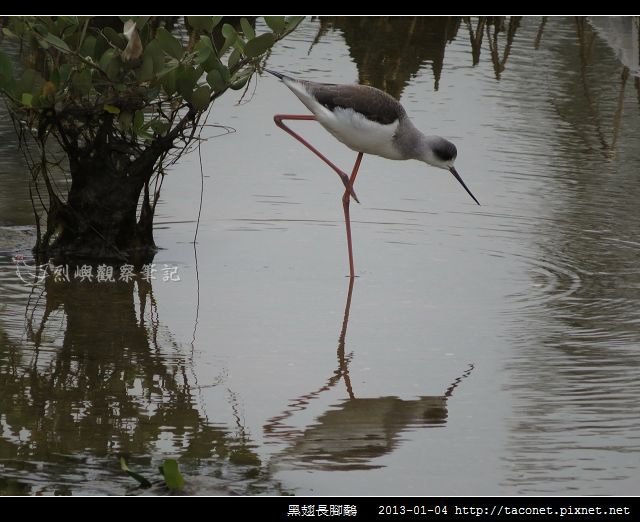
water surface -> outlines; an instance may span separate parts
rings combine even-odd
[[[640,476],[640,275],[639,260],[640,83],[622,38],[607,38],[608,23],[569,18],[479,19],[348,19],[311,19],[272,52],[268,67],[316,81],[370,83],[400,98],[417,127],[452,140],[458,148],[457,168],[482,205],[478,208],[450,175],[416,162],[396,162],[365,156],[356,187],[362,204],[351,206],[357,278],[350,288],[339,179],[305,149],[273,125],[273,113],[305,113],[299,101],[272,76],[259,77],[243,101],[233,92],[217,102],[209,122],[233,127],[236,132],[204,143],[204,202],[195,257],[192,243],[200,193],[198,155],[187,156],[167,177],[157,219],[156,280],[123,284],[46,282],[25,286],[15,275],[14,255],[28,256],[33,234],[25,174],[10,126],[1,125],[0,266],[0,491],[12,493],[137,493],[134,482],[119,470],[118,455],[127,454],[132,468],[151,477],[164,457],[179,458],[192,494],[635,494]],[[295,126],[347,171],[356,156],[312,122],[301,122]],[[163,280],[166,268],[176,267],[180,281]],[[625,28],[637,40],[637,21]]]

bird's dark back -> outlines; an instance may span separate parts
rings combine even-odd
[[[306,82],[305,85],[312,95],[316,97],[319,103],[331,110],[338,108],[351,109],[364,115],[367,119],[382,124],[391,124],[407,115],[400,103],[388,94],[378,89],[362,85],[343,85]]]

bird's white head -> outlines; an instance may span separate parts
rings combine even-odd
[[[424,162],[435,167],[447,170],[454,176],[477,204],[481,205],[466,185],[456,170],[454,165],[457,155],[457,148],[453,143],[439,136],[424,136],[421,145],[419,159]]]

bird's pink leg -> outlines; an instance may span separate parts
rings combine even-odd
[[[307,141],[284,124],[282,120],[306,120],[304,121],[316,120],[316,117],[312,115],[291,115],[277,114],[273,116],[275,124],[300,142],[315,154],[335,171],[341,179],[347,190],[355,200],[355,201],[359,203],[359,201],[351,186],[349,178],[346,174]]]
[[[361,162],[363,156],[363,152],[359,152],[353,168],[349,182],[349,186],[342,197],[344,213],[347,237],[349,259],[350,277],[352,280],[355,276],[352,248],[350,217],[349,207],[350,203],[349,190],[352,190]]]

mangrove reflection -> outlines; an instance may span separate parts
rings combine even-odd
[[[399,99],[403,91],[412,78],[416,76],[426,62],[430,64],[434,75],[434,89],[438,90],[439,83],[443,67],[446,46],[456,37],[461,21],[459,17],[328,17],[322,19],[321,31],[325,31],[329,27],[341,30],[350,54],[358,69],[358,83],[370,85],[383,90]]]
[[[486,33],[490,55],[493,65],[496,79],[500,81],[501,73],[505,70],[506,65],[515,37],[516,33],[521,21],[522,17],[506,17],[502,16],[492,17],[487,17],[479,16],[475,21],[468,17],[464,18],[469,35],[472,55],[472,62],[474,66],[480,62],[480,58],[484,34]],[[500,52],[500,47],[499,36],[504,32],[506,40],[504,44],[504,48]],[[539,45],[539,41],[541,37],[545,21],[543,18],[535,45]]]
[[[469,35],[471,51],[471,61],[474,66],[479,63],[483,41],[486,36],[496,79],[499,80],[506,66],[522,17],[423,17],[322,17],[313,46],[332,28],[340,30],[349,49],[349,53],[358,68],[358,83],[374,86],[399,99],[404,89],[414,77],[420,73],[426,64],[430,65],[434,79],[434,91],[438,90],[444,66],[446,47],[459,37],[460,26],[463,22]],[[545,22],[544,18],[535,45],[539,45]]]
[[[272,457],[272,463],[277,466],[304,467],[327,470],[353,470],[374,469],[381,466],[370,461],[393,451],[401,441],[401,434],[406,431],[426,427],[440,427],[445,425],[448,415],[447,402],[460,382],[473,371],[473,364],[439,396],[423,396],[413,400],[406,400],[392,396],[372,398],[356,398],[350,379],[348,367],[353,357],[353,351],[345,356],[345,342],[354,283],[352,278],[348,290],[342,327],[340,332],[337,353],[338,366],[323,386],[291,401],[282,413],[268,420],[264,427],[265,436],[275,442],[287,442],[287,448]],[[346,398],[318,417],[312,425],[303,430],[285,422],[299,412],[306,410],[314,399],[337,384],[341,379],[345,382]]]
[[[28,191],[27,174],[25,162],[16,144],[15,129],[4,105],[0,103],[0,166],[0,188],[0,226],[9,225],[33,225],[33,217],[31,209],[24,204],[28,199]],[[0,245],[3,245],[1,230],[0,232]]]
[[[261,465],[253,444],[238,417],[235,430],[213,422],[200,410],[190,353],[179,346],[160,321],[151,283],[140,278],[128,282],[106,283],[73,281],[58,283],[48,276],[43,288],[35,287],[26,314],[26,347],[15,344],[0,330],[0,462],[6,493],[28,485],[20,483],[20,477],[47,475],[47,483],[71,481],[71,489],[79,478],[72,476],[78,460],[89,463],[87,474],[96,466],[95,459],[107,459],[109,471],[119,478],[118,455],[143,456],[172,453],[186,463],[209,459],[256,470]],[[58,346],[50,344],[61,330],[64,334]],[[37,470],[32,469],[31,462],[41,462]]]
[[[343,474],[323,475],[322,471],[384,468],[363,478],[376,495],[393,483],[393,494],[406,488],[435,455],[444,457],[443,473],[434,478],[446,495],[467,481],[469,489],[481,485],[491,494],[634,494],[639,467],[629,456],[640,452],[639,426],[640,246],[638,239],[640,92],[638,37],[639,19],[533,18],[346,19],[329,17],[311,21],[297,47],[275,49],[272,57],[284,70],[295,72],[302,65],[333,82],[325,57],[335,55],[336,69],[399,96],[410,92],[428,123],[433,100],[425,91],[440,87],[438,104],[475,153],[465,161],[477,162],[492,201],[482,214],[453,213],[422,220],[428,200],[408,200],[418,212],[389,232],[409,244],[412,228],[434,231],[445,249],[456,254],[463,239],[471,267],[488,272],[483,300],[459,299],[461,317],[480,318],[476,328],[454,319],[426,335],[445,348],[450,330],[458,327],[474,346],[457,346],[459,353],[485,353],[484,382],[473,395],[478,405],[460,404],[473,415],[491,414],[482,430],[466,414],[447,426],[449,399],[473,366],[449,385],[404,400],[392,389],[366,397],[355,376],[354,353],[346,342],[351,304],[359,308],[353,280],[347,290],[342,325],[336,319],[337,344],[329,343],[327,375],[277,403],[281,383],[273,377],[311,334],[304,328],[286,329],[292,310],[306,318],[325,309],[309,301],[318,281],[279,285],[300,272],[252,268],[242,260],[272,240],[263,227],[227,229],[215,221],[236,220],[238,208],[250,208],[240,189],[265,182],[262,165],[248,163],[245,184],[220,193],[231,198],[203,228],[205,240],[232,253],[200,273],[204,295],[216,296],[221,305],[205,299],[196,341],[188,313],[171,316],[184,335],[173,334],[162,320],[152,287],[138,279],[128,285],[52,284],[34,290],[27,306],[25,289],[16,278],[10,256],[28,252],[33,233],[32,221],[21,158],[0,113],[0,187],[0,463],[0,494],[123,492],[136,485],[118,469],[118,455],[128,454],[131,467],[147,477],[164,456],[178,458],[184,474],[203,485],[200,493],[278,493],[277,472],[303,469],[310,493],[350,487]],[[189,219],[198,200],[185,195],[184,201],[166,211],[171,224],[164,241],[172,256],[184,248],[177,219]],[[239,221],[277,221],[283,231],[300,216],[276,205]],[[370,281],[380,278],[368,306],[384,307],[397,274],[370,271]],[[359,340],[383,357],[386,347],[373,318],[365,316]],[[389,356],[399,372],[411,368],[422,331],[406,329],[406,357]],[[450,443],[470,450],[460,454],[438,451],[431,427],[449,427]],[[264,82],[263,106],[249,112],[245,122],[272,118],[268,100],[277,92]],[[239,181],[231,154],[214,156],[224,181]],[[305,307],[265,313],[267,305],[286,300],[294,287]],[[433,261],[433,241],[412,242],[410,255]],[[424,449],[407,467],[399,450],[408,440]],[[326,46],[320,60],[304,56],[314,37]],[[401,310],[412,310],[417,290],[408,289]],[[257,291],[276,293],[256,299],[254,283],[272,278],[277,278]],[[216,324],[215,310],[234,316],[230,324]],[[332,221],[308,222],[310,235]],[[460,282],[453,279],[441,282],[443,295]],[[477,439],[477,447],[496,449],[481,455],[467,443]],[[358,72],[341,55],[346,46]],[[265,413],[246,422],[244,411]],[[278,186],[268,198],[285,198]],[[431,291],[430,279],[414,279]],[[254,396],[254,404],[243,404],[243,396]],[[476,115],[457,100],[469,101]],[[372,234],[380,231],[363,219]]]
[[[522,493],[541,492],[565,494],[579,481],[589,481],[595,494],[614,471],[617,480],[635,482],[634,471],[623,456],[614,457],[615,451],[628,455],[640,449],[636,435],[639,426],[638,341],[640,337],[640,280],[637,224],[640,217],[638,180],[640,112],[630,65],[611,59],[612,49],[617,56],[625,56],[626,48],[612,48],[612,42],[631,42],[638,32],[605,34],[613,26],[617,32],[624,28],[598,21],[598,29],[584,17],[562,20],[564,46],[549,47],[551,68],[545,90],[552,94],[553,124],[547,124],[551,139],[540,140],[534,155],[545,159],[546,220],[539,225],[533,244],[532,258],[546,267],[532,270],[526,320],[513,327],[516,350],[506,369],[512,380],[507,387],[516,404],[505,459],[510,471],[503,484],[517,485]],[[511,87],[516,97],[531,96],[531,84],[539,72],[533,63]],[[552,484],[567,469],[562,491]],[[534,299],[535,288],[545,288],[538,299]],[[535,122],[538,117],[535,110],[526,116]]]

